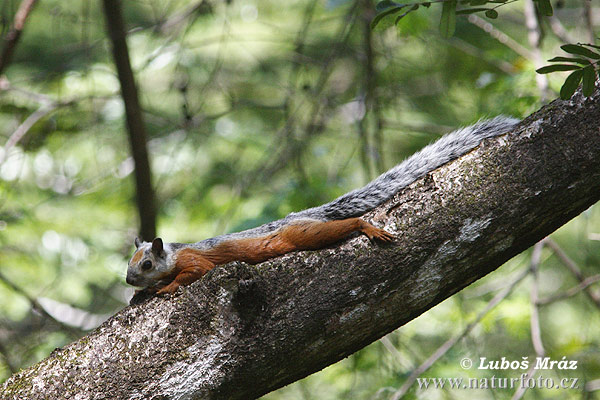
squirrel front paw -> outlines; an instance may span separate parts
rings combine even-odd
[[[180,286],[176,281],[173,281],[166,286],[162,288],[155,293],[158,295],[171,294],[177,291]]]

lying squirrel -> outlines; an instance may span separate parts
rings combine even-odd
[[[136,250],[129,262],[126,281],[130,284],[158,294],[173,293],[182,285],[188,285],[197,280],[217,265],[238,261],[254,264],[294,251],[320,249],[343,239],[353,232],[365,234],[369,239],[387,242],[393,240],[393,235],[368,223],[358,217],[380,205],[402,189],[429,172],[477,147],[482,140],[508,132],[519,120],[500,116],[448,134],[419,151],[403,162],[383,174],[362,188],[352,191],[326,204],[288,215],[284,218],[255,228],[236,233],[226,234],[191,244],[173,243],[163,243],[162,239],[157,238],[150,242],[135,241]]]

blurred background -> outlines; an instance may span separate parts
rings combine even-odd
[[[561,0],[554,3],[554,17],[540,18],[530,0],[501,5],[497,20],[478,14],[457,16],[455,36],[446,40],[439,35],[440,4],[410,12],[398,25],[370,30],[376,2],[369,0],[167,0],[132,0],[124,2],[123,12],[132,67],[137,80],[156,198],[157,233],[167,241],[193,242],[219,234],[246,229],[325,202],[363,184],[446,132],[500,114],[523,118],[557,96],[565,74],[536,75],[535,70],[560,53],[561,43],[593,42],[600,9],[590,1]],[[85,0],[43,0],[30,12],[13,57],[0,78],[0,381],[87,333],[126,305],[133,292],[123,281],[140,223],[135,198],[134,166],[125,123],[125,112],[100,2]],[[592,398],[600,392],[600,258],[600,210],[597,204],[557,231],[551,237],[403,327],[333,366],[268,395],[264,399],[340,399],[455,398]],[[497,360],[534,360],[538,356],[579,361],[576,370],[541,371],[550,379],[578,378],[578,390],[533,389],[523,393],[508,389],[478,391],[418,388],[416,377],[517,377],[529,371],[461,369],[462,358]],[[0,6],[0,30],[7,38],[21,0],[3,0]]]

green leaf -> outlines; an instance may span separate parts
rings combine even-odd
[[[577,65],[561,64],[555,64],[553,65],[545,66],[538,69],[535,71],[539,74],[545,74],[553,72],[562,71],[581,70],[579,69],[583,68]]]
[[[584,47],[580,45],[572,44],[565,44],[567,45],[562,45],[561,48],[562,49],[566,52],[571,54],[582,55],[589,58],[596,59],[600,59],[600,54],[599,54]]]
[[[445,38],[450,38],[454,34],[456,21],[456,12],[457,0],[448,0],[443,3],[441,18],[439,27],[441,35]]]
[[[551,16],[553,15],[553,11],[552,6],[550,2],[550,0],[537,0],[537,7],[541,15],[546,16]]]
[[[552,62],[573,62],[581,64],[588,65],[590,64],[590,61],[585,59],[580,58],[560,57],[555,57],[547,61]]]
[[[583,95],[587,97],[591,95],[594,91],[595,87],[596,72],[593,66],[589,65],[583,69]]]
[[[470,3],[471,6],[477,6],[484,5],[488,3],[488,0],[471,0]]]
[[[573,94],[576,90],[582,78],[584,70],[580,69],[573,72],[568,76],[560,90],[560,95],[561,99],[566,100],[570,99]]]
[[[432,5],[431,4],[430,2],[425,2],[420,5],[423,6],[427,8],[428,8]]]
[[[396,2],[389,0],[384,0],[376,4],[375,10],[379,13],[386,10],[390,8],[400,7],[404,7],[406,5],[404,4],[396,3]]]
[[[483,11],[488,11],[491,9],[485,8],[480,7],[478,8],[463,9],[456,11],[456,15],[469,14],[470,14]]]
[[[411,12],[418,9],[419,8],[419,4],[414,4],[412,7],[402,14],[397,17],[396,18],[394,22],[395,25],[397,25],[401,19]]]
[[[406,5],[400,5],[402,6],[390,8],[376,15],[371,22],[371,29],[375,30],[379,24],[380,31],[381,30],[385,29],[393,25],[392,17],[403,9]],[[383,24],[382,22],[385,18],[385,22]]]
[[[486,17],[487,17],[491,19],[496,19],[498,17],[498,13],[497,11],[493,9],[490,9],[485,12]]]

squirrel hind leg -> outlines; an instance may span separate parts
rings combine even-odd
[[[282,229],[282,235],[287,243],[290,243],[293,250],[310,250],[319,249],[344,239],[353,232],[360,232],[364,234],[372,241],[377,240],[385,242],[389,242],[395,239],[393,235],[359,218],[347,218],[349,219],[326,221],[299,221]]]

